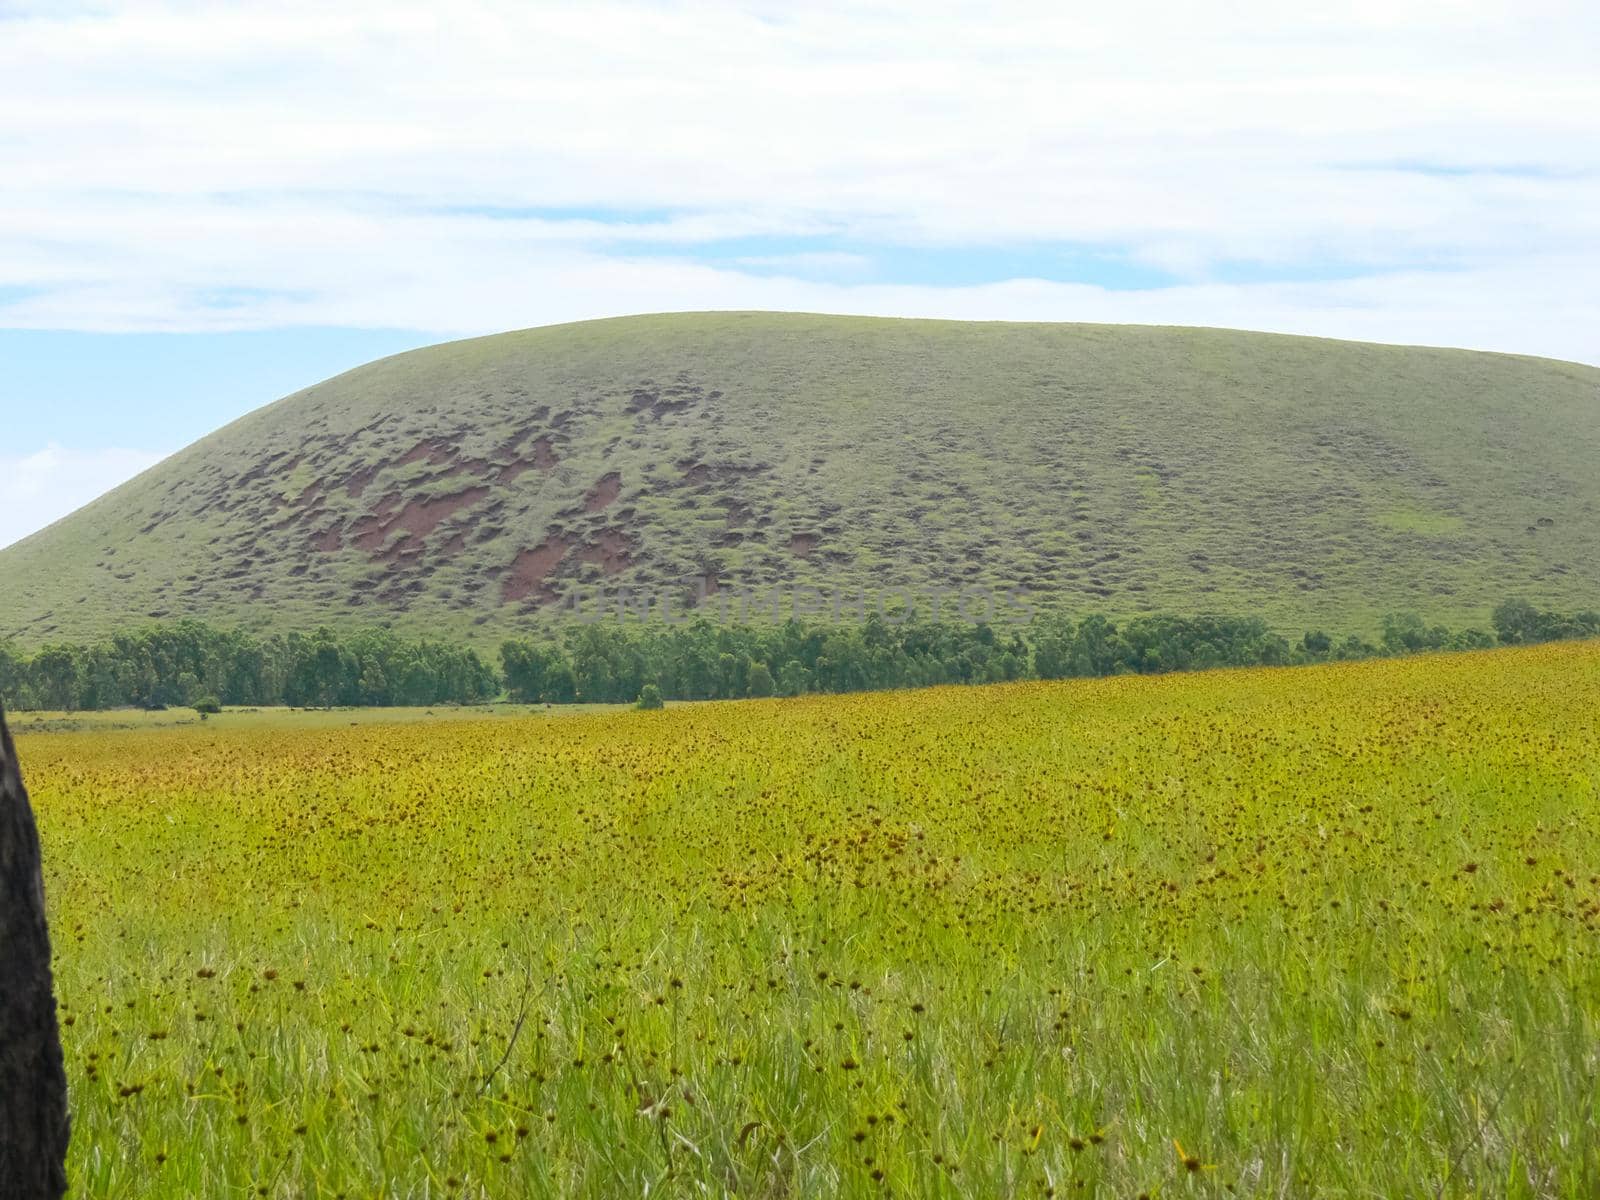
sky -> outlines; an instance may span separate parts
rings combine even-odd
[[[1214,5],[1127,0],[1121,3],[751,3],[252,0],[248,3],[0,0],[0,546],[13,542],[249,409],[373,358],[444,339],[588,318],[665,310],[768,309],[910,316],[1209,325],[1600,360],[1600,9],[1586,1],[1356,0],[1307,6],[1240,0]]]

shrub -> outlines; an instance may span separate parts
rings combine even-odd
[[[221,702],[214,696],[208,695],[194,701],[192,706],[199,714],[219,714],[222,710]]]
[[[770,670],[764,662],[753,662],[748,669],[748,693],[751,697],[760,698],[769,697],[773,695],[776,689],[776,684]]]
[[[1332,638],[1325,631],[1307,631],[1302,638],[1301,647],[1308,655],[1325,655],[1329,653],[1333,644]]]
[[[658,710],[664,708],[664,702],[659,687],[653,683],[648,683],[643,686],[639,694],[636,707],[641,710]]]

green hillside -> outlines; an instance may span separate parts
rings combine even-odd
[[[220,430],[86,508],[0,554],[0,634],[28,644],[96,636],[147,619],[190,616],[257,629],[379,624],[487,641],[561,616],[561,599],[629,585],[726,600],[737,589],[801,583],[851,598],[863,589],[1022,588],[1074,610],[1261,613],[1284,628],[1368,629],[1384,611],[1409,607],[1439,620],[1480,622],[1508,594],[1567,609],[1600,604],[1600,369],[1532,358],[1198,329],[945,322],[740,313],[647,316],[545,328],[441,345],[379,361],[291,395]]]

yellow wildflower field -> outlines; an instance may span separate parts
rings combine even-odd
[[[222,717],[182,727],[27,734],[18,737],[41,825],[74,1117],[70,1170],[79,1196],[151,1196],[1596,1196],[1600,1178],[1600,645],[1568,645],[1324,667],[699,705],[654,712],[361,723]]]

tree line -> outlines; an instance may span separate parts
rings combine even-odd
[[[259,637],[240,631],[222,631],[195,620],[147,626],[91,645],[51,644],[28,656],[0,642],[0,693],[17,709],[83,710],[128,707],[288,705],[292,706],[468,704],[491,699],[502,689],[497,670],[474,649],[434,640],[409,640],[385,629],[368,629],[340,636],[324,628],[308,636],[293,634]]]
[[[418,706],[480,703],[504,696],[524,703],[629,703],[641,698],[719,699],[1194,670],[1216,667],[1303,664],[1600,636],[1600,613],[1561,614],[1512,600],[1495,608],[1489,629],[1450,629],[1406,612],[1385,617],[1377,640],[1310,630],[1293,642],[1254,617],[1149,615],[1118,622],[1103,615],[1040,614],[1020,628],[874,617],[853,626],[797,621],[780,624],[720,625],[703,620],[675,625],[614,623],[577,625],[539,638],[506,640],[495,665],[472,648],[431,639],[407,639],[387,629],[258,636],[190,621],[154,625],[88,645],[46,645],[30,655],[0,642],[0,693],[14,708],[64,710],[180,706]]]

